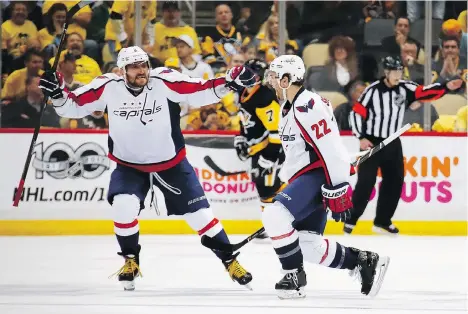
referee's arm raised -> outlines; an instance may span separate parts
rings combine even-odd
[[[414,82],[410,81],[401,81],[400,85],[404,87],[407,91],[407,106],[411,105],[415,101],[425,102],[430,101],[436,100],[440,98],[449,92],[460,88],[463,82],[461,79],[455,79],[444,84],[438,83],[434,83],[426,86],[420,85]]]

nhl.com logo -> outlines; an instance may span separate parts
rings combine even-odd
[[[44,172],[56,179],[62,179],[69,178],[74,179],[78,178],[91,179],[97,178],[110,168],[110,160],[107,158],[105,149],[96,143],[90,142],[82,144],[75,150],[70,144],[62,142],[56,142],[44,148],[44,143],[42,142],[35,145],[34,150],[34,158],[31,165],[36,169],[36,179],[44,179]]]

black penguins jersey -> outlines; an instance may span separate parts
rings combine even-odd
[[[277,100],[275,93],[266,86],[260,84],[253,87],[250,92],[245,88],[239,99],[240,107],[239,113],[241,128],[241,135],[246,137],[249,148],[249,155],[253,156],[267,147],[270,143],[275,145],[270,145],[281,147],[281,143],[278,132],[278,127],[280,115],[280,106]]]
[[[217,26],[208,32],[202,44],[203,55],[204,57],[204,61],[209,64],[218,63],[229,64],[231,56],[238,53],[238,49],[242,43],[242,35],[238,32],[234,26],[231,26],[231,29],[227,31],[222,29],[218,26]]]

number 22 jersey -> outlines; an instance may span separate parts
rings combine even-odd
[[[281,107],[279,129],[279,134],[285,154],[285,159],[279,177],[286,182],[291,182],[296,178],[305,173],[314,169],[323,168],[328,184],[335,185],[348,181],[350,170],[350,161],[348,153],[342,141],[331,104],[325,99],[316,93],[301,88],[291,103],[287,100]]]

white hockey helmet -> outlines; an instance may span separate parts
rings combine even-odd
[[[134,87],[130,86],[127,81],[126,66],[131,64],[138,63],[147,62],[149,70],[151,67],[149,60],[148,54],[141,48],[137,46],[130,46],[132,47],[122,48],[120,51],[117,58],[117,67],[123,71],[123,76],[125,84],[130,88],[134,89]]]
[[[300,81],[304,79],[305,72],[305,68],[304,64],[302,60],[299,56],[293,55],[283,55],[274,59],[270,64],[269,71],[268,70],[269,75],[276,73],[276,79],[280,80],[285,76],[283,75],[288,75],[290,79],[290,85],[295,82]]]
[[[125,67],[130,64],[144,62],[148,62],[148,66],[149,64],[149,58],[147,53],[141,48],[137,46],[130,46],[132,47],[122,48],[120,51],[118,55],[117,61],[117,65],[120,69],[124,69],[125,71]]]

